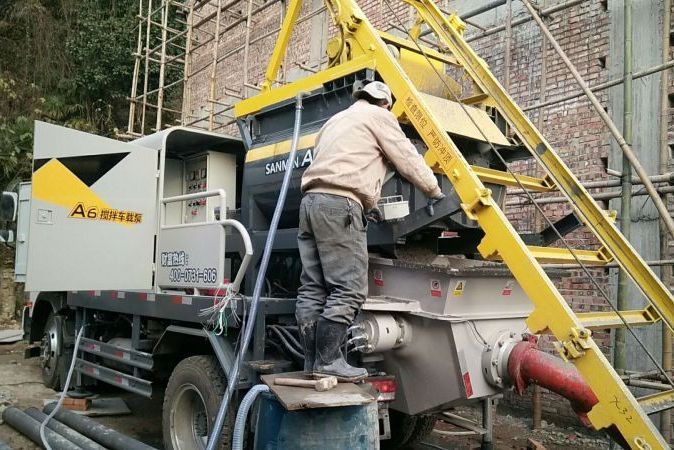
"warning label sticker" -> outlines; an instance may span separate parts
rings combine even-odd
[[[466,285],[466,281],[464,280],[458,280],[455,285],[453,291],[453,295],[454,297],[458,297],[462,296],[465,290]]]
[[[502,290],[501,293],[502,296],[511,296],[514,283],[514,281],[512,280],[508,280]]]
[[[433,279],[431,280],[430,281],[430,293],[432,297],[441,297],[442,295],[441,283],[439,280]]]
[[[374,270],[374,284],[377,286],[384,286],[383,273],[381,270]]]

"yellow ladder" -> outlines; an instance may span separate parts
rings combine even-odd
[[[392,111],[412,124],[429,149],[426,156],[452,182],[466,216],[478,222],[485,235],[477,249],[484,258],[503,260],[535,306],[526,322],[532,333],[549,333],[555,336],[561,356],[574,364],[591,387],[599,401],[587,415],[595,429],[615,428],[632,449],[663,449],[668,447],[640,404],[627,388],[591,336],[591,329],[623,326],[623,320],[632,325],[651,325],[663,319],[671,329],[674,324],[674,298],[613,224],[612,218],[598,206],[518,106],[512,100],[488,68],[462,37],[464,25],[456,15],[446,17],[431,0],[402,0],[416,8],[419,17],[413,33],[418,36],[419,25],[426,23],[448,54],[422,48],[415,43],[377,31],[367,19],[354,0],[326,0],[326,4],[343,38],[342,47],[331,55],[336,64],[326,70],[293,83],[272,89],[303,0],[291,0],[280,34],[266,73],[261,95],[238,103],[235,108],[236,117],[249,115],[273,103],[290,98],[298,93],[321,87],[323,82],[364,69],[375,70],[390,87],[396,100]],[[519,184],[512,174],[470,166],[397,60],[386,47],[389,41],[413,51],[418,50],[431,60],[461,66],[490,101],[546,171],[548,177],[541,179],[521,176]],[[603,246],[597,251],[574,251],[526,246],[482,182],[523,187],[541,192],[557,189],[567,196],[584,224],[592,230]],[[577,258],[585,264],[599,265],[614,260],[628,273],[650,302],[650,306],[642,311],[626,311],[623,318],[614,313],[575,314],[541,267],[540,262],[571,262]],[[672,390],[643,399],[645,407],[650,408],[659,402],[672,400]]]

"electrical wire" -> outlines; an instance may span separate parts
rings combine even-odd
[[[396,19],[409,38],[414,44],[452,96],[455,102],[459,104],[462,110],[482,136],[483,140],[487,143],[503,165],[508,173],[514,178],[520,188],[524,191],[529,199],[542,216],[548,225],[569,252],[591,282],[610,307],[616,314],[626,328],[645,352],[650,360],[661,373],[672,387],[674,387],[674,382],[637,335],[622,314],[610,300],[608,296],[591,274],[586,265],[582,262],[568,242],[559,231],[551,220],[546,216],[529,191],[524,186],[517,175],[508,167],[505,159],[494,145],[488,138],[464,105],[443,78],[424,50],[412,36],[388,0],[384,0],[391,13]],[[548,168],[537,158],[536,158],[543,167]],[[536,157],[535,152],[531,152],[534,157]]]

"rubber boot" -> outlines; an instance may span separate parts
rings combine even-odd
[[[298,322],[298,326],[304,352],[304,368],[305,376],[313,377],[316,349],[316,331],[317,325],[316,321],[307,321],[305,322]]]
[[[323,318],[319,318],[316,331],[316,358],[314,368],[314,374],[318,376],[335,376],[339,381],[352,382],[358,381],[364,379],[368,374],[366,370],[362,368],[353,367],[346,362],[341,351],[341,346],[347,334],[348,325],[337,323]]]

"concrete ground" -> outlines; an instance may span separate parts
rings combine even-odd
[[[578,428],[562,428],[550,425],[541,430],[531,431],[526,419],[499,412],[496,419],[494,449],[521,449],[532,448],[529,439],[533,439],[543,445],[545,449],[553,450],[570,448],[589,449],[601,449],[608,448],[608,443],[599,435],[591,435]],[[22,343],[8,345],[0,345],[0,404],[17,406],[23,409],[32,406],[42,409],[44,399],[56,398],[56,392],[42,385],[38,358],[23,360],[23,352],[26,346]],[[104,386],[100,391],[100,396],[114,396],[123,398],[133,413],[125,416],[96,418],[101,423],[131,436],[157,448],[162,449],[161,426],[161,414],[162,398],[148,399]],[[462,434],[448,435],[434,433],[426,439],[425,443],[417,445],[413,450],[434,449],[480,449],[480,437]],[[7,425],[0,424],[0,439],[16,450],[23,449],[30,450],[40,448]],[[479,420],[478,412],[470,408],[461,408],[458,412],[463,416]],[[438,424],[437,428],[446,432],[462,432],[445,424]]]

